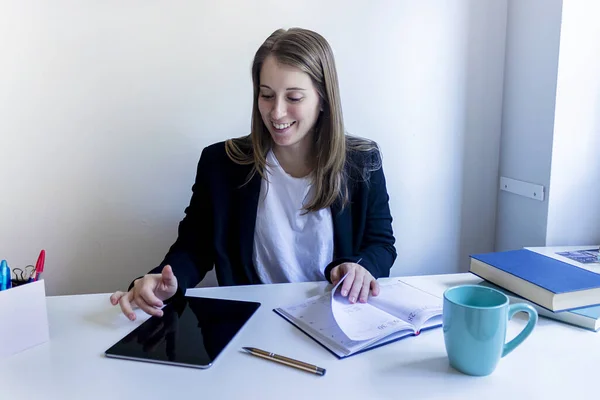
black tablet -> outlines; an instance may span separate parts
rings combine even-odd
[[[163,307],[163,317],[151,317],[118,342],[104,352],[107,357],[159,363],[198,368],[209,368],[221,352],[251,317],[261,304],[253,302],[196,297],[182,297]]]

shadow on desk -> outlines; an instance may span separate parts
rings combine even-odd
[[[416,373],[421,375],[425,372],[439,374],[448,374],[459,375],[463,376],[463,374],[457,371],[449,365],[449,359],[445,356],[437,356],[412,362],[402,365],[402,368],[409,369]]]
[[[396,365],[387,366],[379,372],[382,376],[389,375],[396,377],[401,376],[404,378],[409,378],[412,376],[417,376],[421,378],[425,376],[459,376],[469,379],[470,377],[461,373],[450,366],[448,358],[445,356],[431,356],[433,357],[406,362],[400,362]]]
[[[113,306],[108,303],[108,297],[107,299],[107,304],[99,307],[97,309],[85,314],[83,317],[84,320],[96,326],[112,330],[120,327],[127,326],[132,328],[136,327],[141,323],[150,317],[140,309],[135,309],[134,312],[136,312],[137,318],[135,322],[133,322],[126,318],[119,306]]]
[[[310,298],[315,296],[319,296],[331,291],[333,287],[333,285],[329,284],[327,286],[323,287],[316,287],[307,291],[304,298],[300,300],[301,301],[305,300],[305,298]]]

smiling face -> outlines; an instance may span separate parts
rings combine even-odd
[[[285,147],[291,149],[306,150],[310,147],[314,133],[314,127],[319,115],[320,107],[320,98],[309,75],[295,67],[284,64],[278,63],[275,57],[269,55],[264,61],[260,74],[260,91],[258,101],[258,106],[262,119],[272,138],[275,146]]]

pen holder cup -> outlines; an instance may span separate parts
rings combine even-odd
[[[0,292],[0,344],[0,359],[49,341],[49,332],[44,279],[8,289]]]

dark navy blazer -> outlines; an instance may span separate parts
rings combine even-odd
[[[196,179],[192,189],[192,198],[178,229],[178,237],[159,266],[149,273],[159,273],[165,265],[170,264],[177,278],[180,294],[185,293],[185,289],[195,287],[214,265],[219,286],[261,284],[252,261],[254,231],[262,177],[258,173],[246,184],[252,165],[239,165],[230,160],[226,154],[224,141],[204,148],[198,164]],[[332,205],[334,240],[334,260],[325,268],[325,275],[330,282],[330,271],[335,266],[348,261],[355,262],[361,259],[360,264],[376,278],[387,277],[396,257],[392,225],[384,174],[382,168],[370,173],[367,180],[361,179],[357,171],[348,168],[349,202],[342,208],[339,203]],[[358,165],[364,165],[369,157],[376,157],[375,153],[349,152],[348,156]]]

